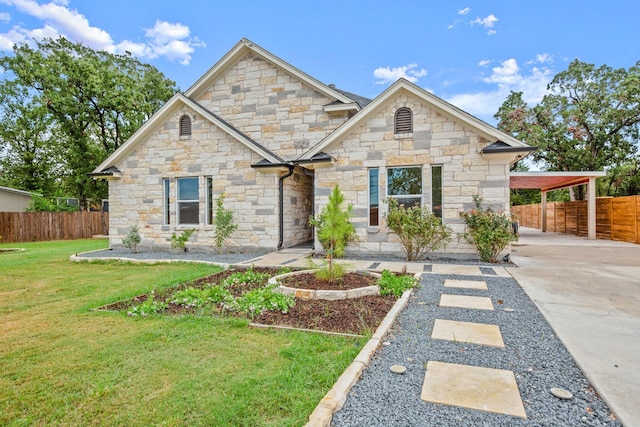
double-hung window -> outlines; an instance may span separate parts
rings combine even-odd
[[[369,171],[369,226],[379,226],[379,168],[370,168]]]
[[[414,206],[422,206],[422,167],[398,167],[387,169],[387,194],[389,198],[395,198],[399,205],[403,205],[407,208]]]
[[[176,180],[177,184],[177,220],[178,224],[199,224],[199,178],[194,177],[192,178],[179,178]]]

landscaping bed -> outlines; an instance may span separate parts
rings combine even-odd
[[[295,299],[293,306],[284,308],[282,304],[283,298],[292,298],[279,294],[263,293],[269,277],[281,274],[283,270],[272,268],[254,268],[249,270],[232,269],[180,284],[175,287],[161,291],[155,291],[124,301],[118,302],[99,308],[103,310],[120,311],[126,310],[132,316],[158,314],[172,315],[193,314],[220,316],[236,316],[249,318],[255,323],[341,333],[364,335],[373,333],[398,298],[392,295],[382,296],[369,296],[347,300],[307,300]],[[310,289],[351,289],[374,285],[378,282],[375,277],[354,273],[348,273],[334,284],[319,280],[312,274],[307,274],[304,278],[296,277],[295,282],[297,286],[303,286]],[[228,295],[217,298],[211,296],[211,292],[217,295],[224,290],[228,291]],[[274,309],[268,310],[261,309],[261,304],[267,306],[273,303]],[[202,292],[208,292],[207,296],[201,298]],[[200,303],[205,298],[208,302]],[[275,297],[275,302],[270,299]]]

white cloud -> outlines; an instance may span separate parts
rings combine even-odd
[[[471,9],[468,7],[466,7],[466,8],[458,10],[458,15],[467,15],[470,11]]]
[[[0,12],[0,22],[4,22],[6,23],[10,21],[11,19],[11,18],[10,14],[6,12],[2,12],[1,14]]]
[[[180,23],[173,23],[157,20],[152,28],[144,30],[148,41],[143,43],[126,40],[116,43],[108,32],[95,26],[91,26],[87,18],[76,10],[68,8],[68,0],[54,0],[48,3],[40,4],[33,0],[0,0],[4,4],[15,7],[18,11],[36,18],[43,22],[43,28],[29,29],[15,25],[8,33],[0,33],[0,50],[10,50],[16,43],[29,42],[33,40],[40,40],[46,37],[55,38],[63,36],[74,42],[80,42],[94,49],[117,53],[129,52],[134,55],[142,58],[151,59],[163,57],[171,61],[177,61],[184,65],[189,64],[192,54],[197,47],[202,47],[206,45],[195,37],[190,37],[190,31],[189,27]]]
[[[482,60],[477,64],[481,67],[485,67],[494,61],[492,60]]]
[[[491,75],[481,80],[494,88],[485,91],[452,95],[447,100],[458,107],[486,121],[492,121],[492,117],[506,99],[511,91],[522,92],[524,100],[530,104],[538,104],[547,92],[547,86],[553,77],[553,70],[549,68],[532,67],[523,70],[518,64],[516,59],[511,58],[504,61],[499,66],[492,68]]]
[[[479,17],[472,21],[471,22],[472,25],[477,24],[483,25],[486,30],[487,28],[487,34],[489,35],[493,35],[497,32],[493,29],[495,22],[499,21],[499,20],[495,15],[491,14],[483,18]]]
[[[417,70],[417,63],[410,63],[410,64],[403,66],[391,68],[389,67],[380,67],[374,70],[373,77],[378,80],[375,84],[386,84],[391,83],[401,78],[404,78],[413,83],[417,82],[419,78],[426,76],[428,72],[423,68]]]

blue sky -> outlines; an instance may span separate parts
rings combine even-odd
[[[373,98],[399,77],[405,77],[442,98],[494,125],[493,115],[511,90],[522,91],[528,103],[537,103],[545,93],[547,83],[573,59],[616,68],[628,68],[640,59],[640,2],[624,0],[574,0],[432,1],[406,0],[402,2],[342,0],[304,1],[269,1],[265,0],[225,1],[183,0],[179,1],[97,0],[0,0],[0,49],[9,54],[14,43],[62,35],[96,49],[119,53],[130,51],[141,60],[152,64],[185,90],[242,38],[246,37],[296,67],[325,83],[333,83],[342,89]]]

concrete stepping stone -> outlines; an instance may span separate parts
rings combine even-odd
[[[434,325],[431,338],[452,341],[456,342],[476,344],[503,348],[505,347],[500,330],[498,325],[485,324],[436,319]]]
[[[526,415],[513,371],[472,366],[453,364],[429,360],[421,394],[421,399],[428,402],[443,404],[526,418]]]
[[[488,289],[485,281],[463,280],[446,279],[444,283],[444,287],[452,287],[470,289],[486,290]]]
[[[458,295],[442,294],[439,304],[440,307],[446,307],[467,308],[471,309],[494,310],[494,308],[491,299],[487,297],[482,297]]]
[[[469,275],[473,275],[478,276],[482,275],[479,267],[475,266],[464,265],[450,264],[433,264],[432,273],[439,274],[448,274]]]

